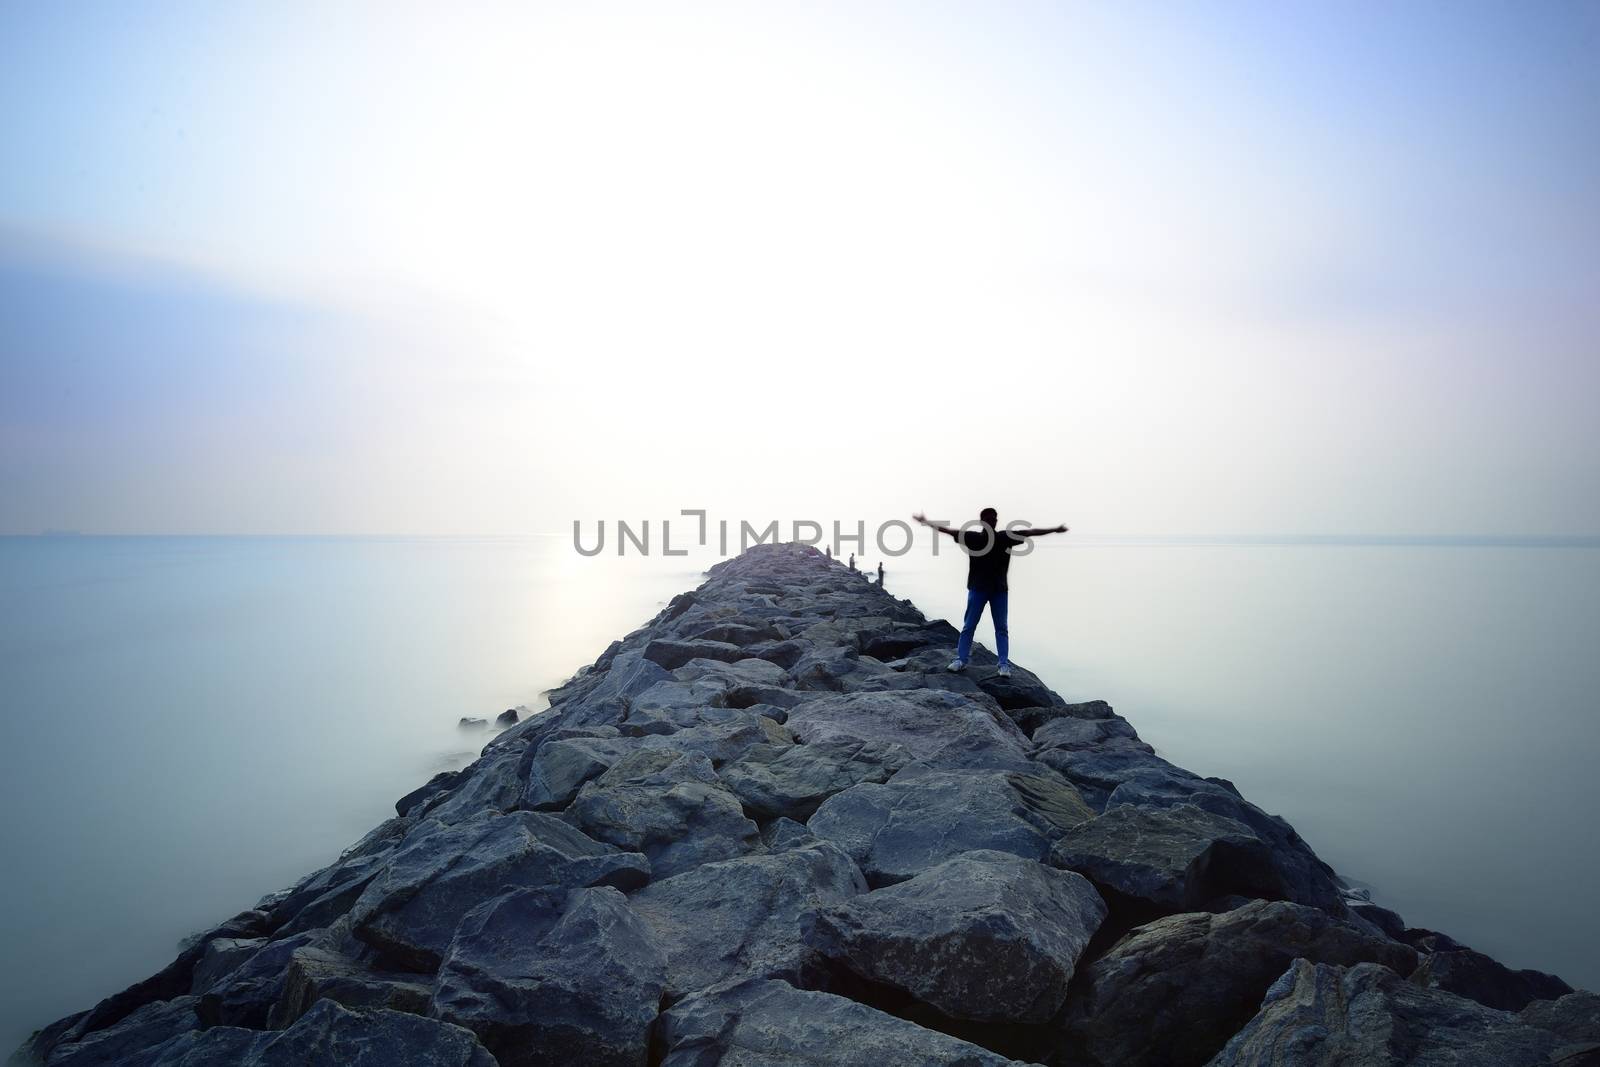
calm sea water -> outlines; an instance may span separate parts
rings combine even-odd
[[[9,1049],[33,1028],[164,966],[182,936],[237,911],[326,861],[391,812],[392,801],[440,769],[464,764],[487,737],[458,729],[457,719],[529,703],[694,583],[708,559],[579,558],[566,539],[454,540],[0,538],[0,849],[8,873],[0,885],[0,1041]],[[1052,542],[1012,565],[1012,654],[1070,699],[1108,698],[1164,755],[1200,773],[1229,777],[1254,801],[1289,818],[1323,857],[1414,923],[1443,929],[1513,965],[1553,970],[1576,984],[1600,988],[1600,922],[1591,905],[1600,870],[1595,814],[1600,810],[1600,550],[1592,547],[1104,542]],[[965,561],[949,553],[889,560],[888,587],[935,616],[959,616]]]

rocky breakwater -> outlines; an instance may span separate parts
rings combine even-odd
[[[397,802],[397,813],[329,866],[194,939],[158,974],[36,1034],[18,1055],[59,1067],[116,1064],[742,1065],[988,1065],[1019,1061],[1069,1065],[1446,1064],[1592,1063],[1600,1036],[1600,999],[1544,974],[1515,970],[1353,895],[1285,821],[1251,804],[1225,779],[1201,776],[1162,760],[1104,701],[1068,703],[1024,669],[1002,679],[981,649],[965,674],[944,672],[957,633],[812,549],[763,545],[723,564],[549,696],[551,707],[496,736],[469,768],[439,776]]]

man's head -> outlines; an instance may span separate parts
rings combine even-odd
[[[996,509],[991,508],[985,508],[980,513],[980,520],[988,525],[992,528],[996,527],[998,518]]]

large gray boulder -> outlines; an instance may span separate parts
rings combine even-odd
[[[398,1063],[423,1067],[496,1067],[496,1061],[468,1030],[419,1016],[386,1009],[354,1011],[323,999],[286,1031],[262,1031],[223,1026],[183,1034],[139,1057],[124,1061],[125,1067],[393,1067]]]
[[[806,823],[815,835],[838,844],[856,861],[873,887],[904,881],[961,853],[979,849],[1005,851],[1034,861],[1047,858],[1053,840],[1093,814],[1068,784],[1054,776],[990,770],[933,770],[913,763],[882,784],[860,784],[828,798]]]
[[[1011,708],[1005,709],[1005,713],[1031,738],[1042,725],[1060,718],[1071,718],[1089,720],[1106,719],[1114,716],[1114,709],[1103,699],[1077,703]]]
[[[941,690],[915,689],[907,691],[850,693],[811,700],[792,709],[786,725],[804,744],[833,739],[898,744],[919,761],[938,767],[993,767],[1015,770],[1028,769],[1027,740],[1011,721],[984,704],[959,694]]]
[[[627,889],[643,884],[650,875],[650,865],[644,856],[602,844],[553,816],[535,812],[485,813],[479,818],[449,826],[428,822],[419,826],[357,899],[350,913],[354,935],[374,949],[381,963],[397,970],[428,972],[436,970],[462,916],[507,885],[571,888],[606,884]]]
[[[311,1009],[319,1000],[328,999],[352,1009],[388,1008],[418,1014],[425,1014],[433,989],[416,975],[376,971],[339,952],[316,945],[306,945],[295,949],[290,956],[281,987],[281,994],[268,1015],[267,1024],[272,1029],[285,1029]]]
[[[1535,1001],[1553,1001],[1573,992],[1572,987],[1556,976],[1530,969],[1513,970],[1484,954],[1463,946],[1454,944],[1427,954],[1411,979],[1416,984],[1465,996],[1487,1006],[1506,1011],[1520,1011]]]
[[[1081,972],[1069,998],[1064,1019],[1068,1062],[1137,1067],[1188,1067],[1205,1063],[1254,1015],[1266,991],[1296,957],[1342,966],[1372,961],[1407,974],[1417,960],[1414,950],[1329,916],[1320,910],[1287,902],[1255,901],[1226,913],[1186,913],[1164,917],[1133,930]]]
[[[1246,825],[1270,850],[1273,866],[1289,899],[1343,915],[1349,911],[1333,869],[1321,860],[1285,819],[1268,813],[1243,798],[1233,784],[1222,778],[1201,778],[1175,768],[1154,767],[1136,770],[1119,783],[1106,798],[1105,810],[1127,805],[1155,809],[1191,805]]]
[[[646,659],[670,671],[697,659],[718,660],[729,663],[749,657],[747,653],[737,645],[725,642],[696,639],[680,640],[664,638],[657,638],[644,647],[643,655]]]
[[[57,1045],[47,1061],[52,1067],[119,1067],[149,1055],[149,1051],[180,1035],[200,1029],[201,1024],[195,1009],[197,1000],[191,995],[170,1000],[150,1002],[113,1025],[83,1036],[81,1040]],[[24,1062],[20,1056],[13,1063]]]
[[[757,824],[746,817],[737,798],[720,781],[708,758],[665,748],[632,752],[595,779],[585,784],[564,815],[591,837],[647,856],[656,877],[665,877],[702,863],[745,855],[760,845]]]
[[[1586,991],[1577,991],[1553,1000],[1536,1000],[1520,1011],[1518,1016],[1525,1022],[1554,1032],[1574,1043],[1600,1046],[1600,994]]]
[[[1080,750],[1094,748],[1115,740],[1126,741],[1143,746],[1144,751],[1153,753],[1153,749],[1139,740],[1137,733],[1129,722],[1117,715],[1100,719],[1083,719],[1071,717],[1061,717],[1050,720],[1037,728],[1032,735],[1036,753],[1056,749]]]
[[[441,967],[430,1015],[473,1030],[502,1067],[531,1067],[548,1064],[592,1064],[596,1067],[644,1067],[648,1053],[648,1035],[665,985],[666,961],[648,926],[630,908],[622,894],[611,888],[565,890],[515,889],[480,906],[463,919]]]
[[[657,1028],[666,1053],[660,1067],[885,1067],[1004,1067],[1014,1062],[980,1047],[906,1021],[845,998],[821,992],[799,990],[782,981],[756,979],[687,997],[662,1016]]]
[[[1080,955],[1107,914],[1106,904],[1085,878],[1003,852],[982,850],[964,853],[906,881],[813,911],[804,921],[802,939],[826,961],[865,980],[900,990],[952,1018],[997,1022],[1041,1023],[1052,1017],[1063,1004]]]
[[[1528,1025],[1515,1016],[1446,992],[1420,988],[1379,964],[1365,963],[1347,968],[1297,959],[1268,990],[1257,1014],[1209,1063],[1214,1067],[1380,1067],[1531,1067],[1548,1065],[1564,1039],[1550,1031]]]
[[[602,773],[619,759],[636,748],[635,740],[616,737],[585,737],[550,739],[541,746],[529,764],[520,806],[527,809],[545,811],[562,809],[571,803],[584,783]]]
[[[809,840],[775,853],[704,864],[674,876],[653,882],[631,896],[632,908],[650,925],[668,957],[668,996],[675,998],[727,981],[754,977],[799,980],[804,957],[799,934],[801,916],[812,908],[849,899],[867,890],[864,880],[851,858],[831,843]]]
[[[882,783],[911,761],[911,755],[901,746],[892,742],[866,741],[853,738],[831,738],[807,744],[753,746],[736,761],[721,767],[718,775],[749,812],[762,821],[783,815],[799,821],[809,818],[826,798],[863,782]]]
[[[1189,805],[1163,809],[1119,807],[1067,830],[1051,849],[1050,863],[1085,875],[1115,902],[1124,898],[1167,911],[1192,911],[1221,896],[1236,895],[1281,899],[1286,891],[1274,868],[1268,848],[1246,825]]]

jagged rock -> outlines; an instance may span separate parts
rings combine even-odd
[[[1014,1062],[980,1047],[897,1018],[842,997],[820,992],[798,990],[783,981],[756,979],[685,998],[662,1016],[658,1029],[667,1054],[660,1067],[796,1067],[805,1063],[838,1067],[1003,1067]]]
[[[752,747],[737,760],[720,768],[719,776],[755,818],[763,820],[782,815],[800,821],[809,818],[826,798],[862,782],[882,783],[912,760],[910,754],[902,746],[888,742],[835,738],[802,745],[767,745]]]
[[[649,1028],[656,1016],[666,977],[666,960],[647,925],[631,910],[623,895],[610,887],[571,890],[517,889],[483,904],[463,919],[442,965],[431,1010],[435,1017],[472,1029],[502,1067],[533,1067],[548,1064],[591,1064],[597,1067],[632,1067],[646,1063]]]
[[[281,995],[268,1014],[267,1023],[270,1028],[281,1029],[290,1026],[322,999],[332,1000],[348,1008],[390,1008],[415,1014],[425,1014],[433,992],[431,986],[418,982],[415,975],[374,972],[356,961],[328,949],[308,945],[292,950],[285,973]]]
[[[862,689],[868,681],[875,679],[885,683],[898,677],[898,673],[875,659],[862,659],[854,648],[831,646],[812,646],[791,667],[789,674],[794,685],[798,690],[837,693]]]
[[[309,931],[267,943],[253,952],[221,981],[199,996],[195,1010],[202,1024],[208,1027],[220,1025],[259,1029],[267,1026],[270,1012],[282,996],[286,974],[293,952],[317,939],[321,931]]]
[[[1367,962],[1348,968],[1298,959],[1270,987],[1257,1014],[1210,1062],[1213,1067],[1337,1067],[1392,1064],[1410,1067],[1533,1067],[1548,1064],[1563,1039],[1551,1032],[1523,1023],[1518,1017],[1439,990],[1430,990],[1411,984],[1381,965]]]
[[[270,927],[278,937],[326,927],[348,912],[365,887],[386,864],[388,856],[414,824],[407,819],[395,818],[382,823],[332,864],[308,877],[270,903],[268,910],[271,916]]]
[[[1115,740],[1127,741],[1142,746],[1144,751],[1154,753],[1152,748],[1139,740],[1137,733],[1127,721],[1118,715],[1101,719],[1055,718],[1038,727],[1031,735],[1037,752],[1053,749],[1091,749]]]
[[[755,747],[775,745],[790,746],[795,740],[785,727],[770,719],[756,714],[735,711],[729,718],[682,729],[666,734],[651,734],[640,738],[636,746],[640,750],[663,750],[705,756],[715,768],[738,758]]]
[[[810,643],[790,639],[779,641],[765,642],[748,646],[744,650],[747,656],[761,659],[772,663],[787,671],[794,667],[811,647]]]
[[[1126,805],[1154,808],[1191,805],[1248,826],[1270,849],[1273,866],[1283,884],[1285,898],[1340,914],[1348,911],[1333,869],[1321,861],[1287,821],[1244,800],[1232,783],[1220,778],[1199,778],[1187,772],[1176,773],[1160,768],[1136,771],[1118,785],[1105,801],[1106,810]]]
[[[669,671],[682,666],[696,659],[718,660],[730,663],[748,656],[738,645],[724,642],[704,640],[681,640],[658,638],[650,642],[644,649],[645,658]]]
[[[1103,891],[1170,911],[1196,911],[1209,900],[1230,894],[1280,899],[1286,894],[1267,847],[1246,825],[1187,804],[1165,809],[1118,807],[1069,829],[1054,846],[1049,859],[1053,865],[1083,873]]]
[[[860,866],[871,885],[880,886],[905,880],[963,852],[988,848],[1042,861],[1048,854],[1052,840],[1093,814],[1066,783],[1050,776],[979,770],[942,771],[911,764],[883,784],[860,784],[828,798],[806,824],[817,836],[840,845]]]
[[[414,1064],[420,1067],[496,1067],[495,1060],[468,1030],[420,1016],[384,1009],[352,1011],[330,1000],[321,1000],[287,1031],[259,1031],[226,1026],[182,1034],[152,1051],[152,1058],[128,1061],[128,1067],[215,1067],[225,1064],[229,1067],[392,1067],[397,1064]]]
[[[1314,962],[1347,965],[1371,961],[1405,974],[1415,965],[1415,952],[1408,947],[1373,935],[1312,908],[1287,902],[1255,901],[1223,914],[1185,913],[1162,918],[1131,931],[1079,974],[1064,1016],[1069,1062],[1138,1067],[1188,1067],[1205,1063],[1254,1015],[1266,991],[1297,956]]]
[[[1191,779],[1199,780],[1198,776],[1174,765],[1152,753],[1148,745],[1126,739],[1114,739],[1089,749],[1055,748],[1035,753],[1036,760],[1058,771],[1074,784],[1090,804],[1099,810],[1105,808],[1111,794],[1126,781],[1142,774],[1149,780]]]
[[[803,824],[785,817],[778,817],[770,822],[762,831],[762,838],[769,851],[774,853],[794,848],[818,843],[822,841]]]
[[[1112,718],[1115,714],[1111,705],[1101,699],[1086,702],[1065,704],[1058,706],[1031,706],[1006,709],[1006,714],[1030,737],[1035,734],[1038,728],[1048,722],[1061,718],[1092,720]]]
[[[785,851],[705,864],[669,878],[658,880],[631,895],[632,908],[650,925],[668,956],[668,995],[674,998],[732,980],[761,976],[799,980],[803,956],[799,935],[800,916],[813,907],[847,899],[867,890],[862,875],[846,853],[828,842],[797,841]]]
[[[753,624],[731,621],[717,621],[713,620],[698,626],[680,630],[684,637],[742,646],[784,640],[788,635],[771,624]]]
[[[430,972],[436,969],[462,916],[503,885],[544,886],[567,888],[600,885],[634,888],[650,878],[650,862],[636,852],[624,852],[602,844],[553,816],[530,812],[503,814],[485,812],[480,818],[450,826],[430,822],[422,825],[396,852],[382,872],[365,889],[350,911],[354,934],[373,948],[385,965],[399,970]]]
[[[566,807],[575,797],[583,784],[602,773],[636,746],[634,742],[616,737],[575,737],[549,740],[541,746],[530,763],[520,806],[530,810],[554,810]]]
[[[1428,953],[1410,980],[1423,987],[1440,989],[1466,997],[1492,1008],[1514,1012],[1520,1011],[1534,1001],[1555,1000],[1573,992],[1572,987],[1556,976],[1529,969],[1513,970],[1482,953],[1462,946]]]
[[[1402,942],[1406,927],[1403,919],[1394,911],[1380,906],[1368,900],[1352,900],[1348,905],[1353,913],[1374,926],[1392,939]]]
[[[220,979],[229,974],[267,944],[266,938],[217,938],[208,942],[200,959],[196,964],[191,981],[190,992],[197,995],[206,992]]]
[[[1577,991],[1553,1000],[1535,1000],[1519,1012],[1519,1017],[1526,1023],[1551,1031],[1576,1044],[1600,1044],[1600,994],[1586,991]]]
[[[495,719],[496,724],[502,726],[511,726],[517,724],[520,717],[517,709],[513,708],[509,708],[501,712]]]
[[[1106,905],[1085,878],[1007,853],[983,850],[964,853],[904,882],[816,910],[803,923],[804,942],[826,960],[863,979],[900,990],[956,1019],[1036,1024],[1050,1019],[1064,1003],[1077,961],[1107,913]]]
[[[1030,768],[1024,737],[1008,719],[959,694],[939,690],[919,689],[901,692],[862,692],[812,699],[792,710],[786,726],[806,744],[827,740],[873,741],[899,745],[915,758],[934,767],[995,767],[1020,770]]]
[[[592,837],[647,856],[656,877],[663,878],[701,863],[746,854],[759,845],[758,827],[745,816],[737,798],[720,781],[706,756],[667,749],[646,749],[625,756],[597,778],[585,784],[567,810],[566,817]]]
[[[1047,687],[1031,672],[1012,664],[1012,676],[1001,677],[988,668],[975,665],[969,669],[980,687],[997,701],[1002,709],[1016,709],[1036,707],[1062,707],[1065,703],[1062,698]]]
[[[476,818],[486,811],[511,811],[518,806],[523,792],[522,757],[519,752],[496,749],[469,765],[449,791],[429,801],[424,810],[427,819],[448,824]]]
[[[243,912],[211,930],[190,939],[174,961],[154,975],[102,1000],[89,1010],[60,1020],[35,1033],[25,1044],[26,1054],[37,1061],[46,1061],[58,1046],[80,1042],[90,1034],[110,1029],[147,1005],[187,995],[192,984],[193,972],[211,942],[219,938],[246,938],[265,934],[269,917],[261,910]]]
[[[79,1041],[57,1046],[48,1058],[49,1067],[118,1067],[138,1060],[140,1055],[182,1034],[199,1029],[200,1021],[195,1011],[196,997],[182,996],[171,1000],[157,1001],[144,1005],[114,1025],[86,1035]]]
[[[450,790],[462,776],[462,771],[457,770],[440,772],[422,786],[406,794],[396,802],[395,808],[398,816],[407,816],[415,808],[440,793]]]

